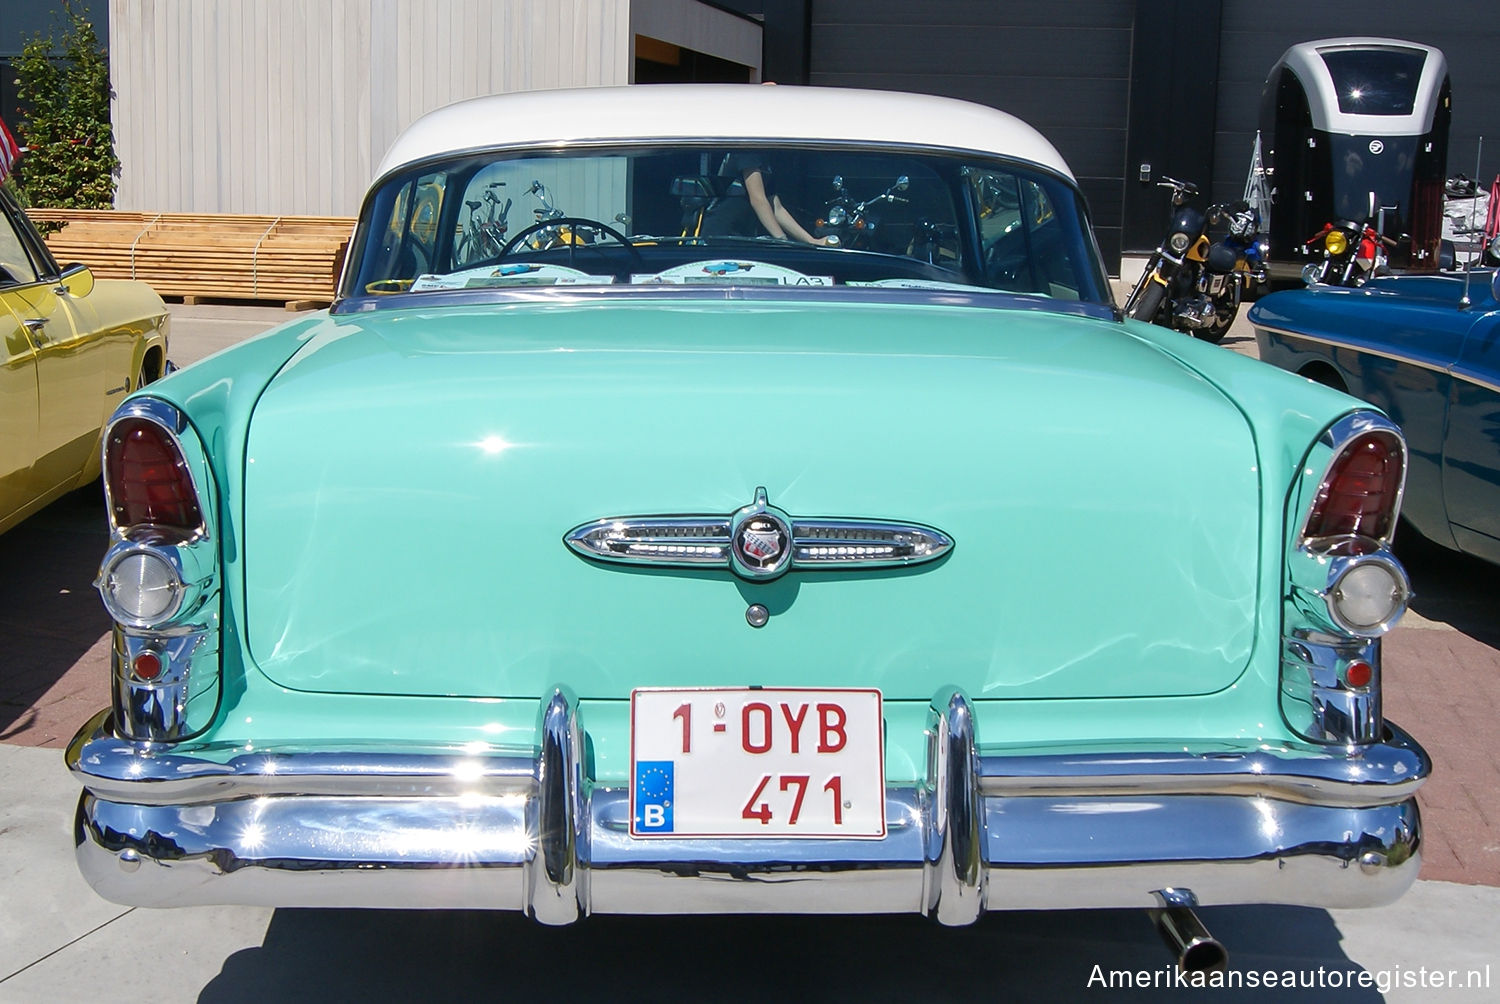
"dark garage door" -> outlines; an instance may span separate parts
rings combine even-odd
[[[916,91],[976,101],[1007,111],[1032,124],[1053,142],[1075,173],[1090,204],[1107,264],[1114,270],[1119,253],[1133,5],[1112,0],[1073,0],[1065,4],[1030,0],[1002,3],[990,0],[813,0],[810,13],[809,80],[811,84]]]

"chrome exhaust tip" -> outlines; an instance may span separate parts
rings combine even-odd
[[[1209,933],[1192,908],[1197,905],[1195,895],[1188,889],[1164,889],[1154,893],[1162,906],[1147,911],[1163,940],[1176,959],[1179,969],[1186,973],[1222,971],[1227,968],[1227,952],[1223,945]]]

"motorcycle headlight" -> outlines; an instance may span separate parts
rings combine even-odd
[[[1325,236],[1324,245],[1329,254],[1336,256],[1342,255],[1348,249],[1348,240],[1341,231],[1331,231]]]
[[[1168,244],[1171,250],[1180,255],[1186,252],[1191,243],[1191,239],[1190,235],[1184,232],[1176,232],[1171,235],[1169,239]]]

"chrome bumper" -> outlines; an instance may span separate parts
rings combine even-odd
[[[1420,864],[1420,821],[1413,795],[1431,769],[1426,753],[1394,726],[1383,743],[1357,748],[1245,744],[1198,751],[979,756],[972,705],[960,691],[945,692],[932,702],[925,784],[887,788],[888,836],[881,841],[631,838],[627,790],[594,786],[584,769],[584,734],[574,698],[560,688],[543,706],[539,746],[533,755],[402,754],[333,752],[241,753],[221,762],[115,738],[106,712],[87,724],[67,749],[67,763],[84,784],[75,827],[79,868],[100,895],[120,903],[153,907],[227,903],[295,907],[491,908],[524,911],[549,924],[566,924],[588,914],[787,913],[926,913],[946,924],[970,924],[986,910],[1156,906],[1158,889],[1190,890],[1199,904],[1270,903],[1331,907],[1375,906],[1395,900],[1415,880]]]

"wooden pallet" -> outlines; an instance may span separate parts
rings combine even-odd
[[[64,224],[46,240],[59,262],[84,262],[101,278],[132,278],[147,281],[162,296],[202,299],[277,301],[299,306],[331,303],[355,221],[346,217],[284,217],[217,214],[157,214],[104,210],[32,209],[27,212],[35,221]]]

